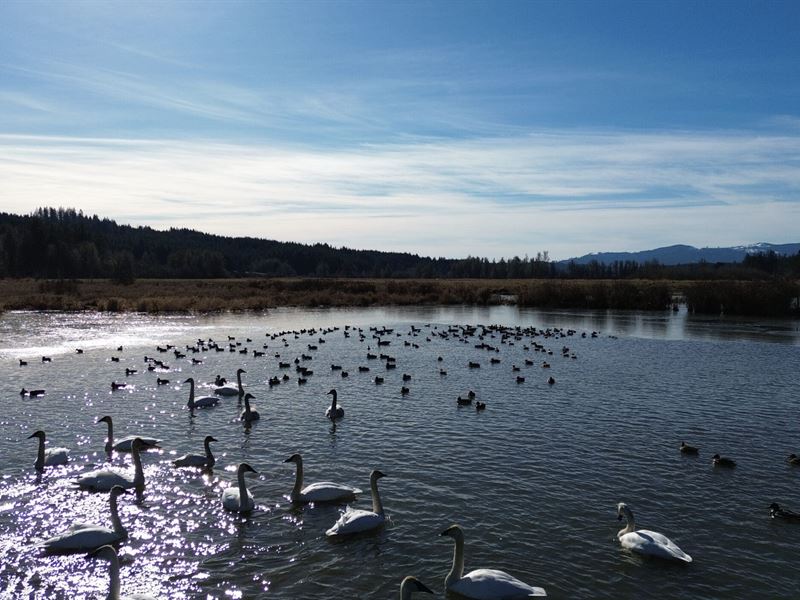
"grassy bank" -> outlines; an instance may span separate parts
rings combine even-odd
[[[578,280],[394,279],[339,279],[273,278],[269,279],[140,279],[125,286],[108,280],[62,280],[0,279],[0,310],[83,310],[161,312],[260,310],[282,306],[314,307],[321,306],[442,305],[462,304],[477,305],[498,304],[511,299],[521,306],[548,308],[666,310],[676,295],[685,298],[690,310],[712,314],[737,314],[791,316],[792,299],[800,295],[797,282],[662,281],[658,280]]]

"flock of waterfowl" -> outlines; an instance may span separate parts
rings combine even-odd
[[[90,552],[89,557],[109,561],[110,589],[108,599],[120,598],[119,561],[114,547],[129,537],[119,515],[117,500],[131,489],[142,495],[146,486],[141,454],[144,450],[160,447],[160,440],[140,435],[115,440],[112,417],[106,414],[95,422],[107,424],[105,451],[111,460],[113,452],[130,452],[134,472],[106,466],[80,474],[73,482],[78,489],[109,493],[110,527],[88,523],[74,523],[61,533],[40,543],[46,552]],[[459,525],[452,525],[440,533],[455,540],[452,566],[444,581],[446,590],[467,598],[494,600],[546,596],[544,588],[527,584],[502,571],[491,569],[477,569],[464,574],[464,532]],[[626,526],[616,534],[621,547],[639,554],[687,563],[693,558],[662,533],[636,528],[632,510],[623,502],[617,505],[618,518],[626,521]],[[255,397],[245,389],[242,378],[246,371],[241,368],[236,371],[236,385],[217,375],[213,383],[213,395],[197,397],[195,377],[188,377],[182,382],[189,385],[187,408],[193,416],[197,409],[214,409],[226,397],[236,397],[243,406],[238,418],[247,428],[261,416],[253,403]],[[293,504],[339,503],[346,504],[355,500],[362,490],[354,486],[327,481],[305,484],[303,459],[300,453],[294,453],[283,461],[296,465],[295,483],[288,496]],[[325,532],[327,537],[343,537],[380,529],[387,521],[377,483],[385,474],[376,468],[370,474],[371,510],[355,509],[349,506]],[[528,338],[562,339],[577,334],[574,330],[455,326],[429,335],[453,335],[465,342],[473,335],[482,341],[474,347],[498,354],[499,349],[485,340],[498,335],[503,343],[523,342]],[[244,476],[257,470],[243,461],[236,470],[236,484],[223,489],[220,501],[225,510],[248,514],[257,508],[256,502]],[[41,474],[48,467],[68,464],[67,448],[46,448],[46,434],[38,429],[28,437],[39,439],[35,470]],[[187,454],[171,461],[174,467],[192,467],[210,471],[217,463],[210,446],[217,439],[208,434],[204,439],[204,454]],[[187,345],[185,352],[231,351],[246,354],[249,350],[229,335],[227,345],[200,339],[194,346]],[[406,577],[400,584],[400,598],[410,599],[415,592],[433,592],[415,577]],[[333,387],[328,393],[332,399],[323,416],[335,423],[346,414]],[[800,522],[800,515],[773,503],[769,508],[771,518]],[[486,402],[478,401],[474,390],[456,398],[456,406],[475,405],[476,412],[486,410]],[[300,363],[312,356],[304,354],[295,359],[298,385],[303,385],[314,372]],[[145,356],[148,370],[163,373],[172,370],[164,361]],[[388,346],[392,330],[384,328],[372,331],[379,347]],[[715,454],[712,459],[714,467],[733,468],[736,464],[732,459]],[[303,334],[318,335],[317,330],[272,334],[271,339],[286,344],[285,336]],[[532,340],[524,348],[552,356],[553,351]],[[678,450],[685,455],[699,455],[699,449],[682,441]],[[159,346],[158,352],[173,352],[176,358],[186,358],[186,354],[172,346]],[[412,375],[403,373],[400,395],[407,396]],[[32,398],[45,395],[45,390],[22,388],[21,395]],[[388,370],[396,367],[395,358],[381,353],[380,357]],[[330,371],[344,378],[349,377],[349,371],[334,363]],[[289,378],[286,374],[268,379],[269,386],[284,384]],[[559,353],[565,358],[576,359],[577,355],[565,345]],[[357,334],[363,340],[367,337],[362,330],[347,327],[344,335]],[[792,465],[800,464],[800,459],[793,454],[786,460]],[[124,388],[128,384],[111,382],[112,391]],[[359,364],[358,373],[369,373],[369,366]],[[137,369],[125,368],[126,378],[136,374]],[[368,346],[367,360],[378,359]],[[480,368],[480,362],[470,361],[467,368]],[[165,385],[170,381],[159,376],[156,385]],[[203,365],[203,359],[191,358],[192,365]],[[289,368],[291,363],[279,361],[279,369]],[[517,383],[525,383],[525,377],[513,374]],[[265,356],[263,351],[252,350],[253,357]],[[540,368],[549,369],[551,364],[545,359]],[[489,363],[498,364],[500,359],[492,355]],[[385,380],[377,375],[373,381],[378,385]],[[547,377],[548,385],[556,384],[554,377]],[[526,366],[534,366],[532,359],[525,359]],[[448,372],[439,367],[439,376],[445,376]],[[521,369],[514,365],[511,373],[518,373]],[[419,334],[421,329],[412,327],[412,333]],[[42,362],[51,362],[51,357],[42,357]],[[325,335],[339,328],[322,331]],[[317,348],[308,344],[309,352]]]

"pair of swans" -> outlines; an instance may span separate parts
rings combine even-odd
[[[195,399],[195,382],[193,378],[189,377],[183,383],[190,383],[190,391],[187,406],[192,412],[197,408],[206,408],[215,406],[220,402],[220,398],[215,396],[203,396]]]
[[[244,392],[241,379],[242,374],[247,372],[241,368],[236,371],[237,381],[237,385],[225,384],[215,387],[214,393],[223,396],[237,396],[241,397],[244,396]]]
[[[113,426],[112,416],[106,415],[97,420],[96,424],[103,422],[107,424],[107,440],[105,446],[105,451],[110,454],[114,450],[121,452],[131,452],[134,439],[141,439],[141,445],[140,449],[146,450],[152,448],[158,448],[161,440],[156,439],[143,436],[128,436],[114,443]]]
[[[38,449],[37,458],[34,465],[37,472],[43,473],[45,466],[57,466],[67,464],[69,451],[67,448],[61,448],[61,447],[45,449],[45,431],[38,430],[30,435],[27,439],[38,438]]]
[[[454,524],[441,532],[441,536],[452,537],[455,543],[452,568],[445,579],[445,588],[461,596],[477,600],[498,600],[547,596],[546,592],[543,588],[531,586],[502,571],[493,569],[476,569],[464,575],[464,533],[460,526]]]
[[[340,537],[370,531],[382,527],[385,523],[386,519],[377,484],[378,480],[385,476],[380,470],[372,470],[370,477],[370,484],[372,495],[372,511],[348,508],[326,532],[327,537]]]
[[[362,492],[360,489],[342,484],[326,481],[313,483],[303,488],[304,473],[302,456],[297,453],[286,459],[284,463],[294,463],[296,467],[296,474],[295,483],[290,495],[290,500],[294,503],[307,503],[346,502],[354,500],[356,495]]]
[[[127,493],[123,487],[116,485],[110,490],[109,501],[111,516],[112,528],[96,525],[81,523],[75,523],[66,531],[43,542],[41,546],[49,553],[67,553],[93,550],[101,546],[116,543],[128,538],[128,534],[119,517],[117,500],[119,496]]]
[[[204,438],[205,455],[191,454],[187,454],[173,461],[172,464],[176,467],[197,467],[211,469],[215,463],[215,458],[212,453],[210,447],[210,443],[218,441],[213,436],[209,435]]]
[[[237,470],[237,486],[224,489],[222,495],[222,504],[225,509],[233,512],[244,513],[251,512],[255,506],[254,498],[252,494],[246,487],[245,475],[247,472],[258,473],[251,466],[246,463],[241,463]]]
[[[617,508],[619,520],[626,519],[626,527],[618,532],[617,536],[622,547],[638,554],[672,560],[676,560],[688,563],[692,563],[692,557],[684,552],[673,542],[662,534],[647,530],[636,530],[633,512],[625,503],[618,503]]]
[[[109,545],[104,545],[87,555],[87,558],[98,558],[109,562],[109,575],[110,581],[109,592],[105,600],[155,600],[154,596],[147,594],[135,594],[131,596],[120,596],[120,567],[117,553],[113,546]]]
[[[144,474],[140,454],[145,445],[141,438],[136,437],[131,444],[131,454],[134,465],[134,474],[111,468],[101,468],[81,475],[74,483],[81,488],[93,491],[111,491],[116,485],[126,489],[135,488],[137,492],[143,492],[145,485]]]
[[[328,395],[332,395],[332,399],[330,407],[328,407],[325,414],[326,418],[327,418],[333,421],[344,417],[344,409],[337,404],[337,392],[335,389],[331,389],[328,393]]]

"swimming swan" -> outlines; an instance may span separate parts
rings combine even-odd
[[[218,441],[213,436],[209,435],[204,438],[205,455],[191,454],[187,454],[173,461],[172,464],[176,467],[201,467],[211,469],[215,463],[215,458],[212,453],[210,447],[210,443]]]
[[[253,409],[250,403],[250,399],[254,399],[254,395],[247,393],[244,397],[245,408],[240,415],[240,420],[241,420],[247,423],[260,419],[260,415],[257,410]]]
[[[44,466],[55,466],[67,464],[69,451],[67,448],[55,448],[45,449],[45,432],[41,430],[37,430],[27,438],[31,439],[35,437],[39,439],[37,458],[34,465],[36,470],[41,474],[44,470]]]
[[[434,592],[416,578],[409,575],[402,580],[400,590],[400,600],[411,600],[413,592],[421,592],[432,593]]]
[[[355,495],[362,492],[360,489],[345,485],[331,482],[317,482],[302,488],[303,482],[303,460],[301,455],[296,453],[285,460],[286,463],[292,462],[296,464],[296,477],[294,486],[290,494],[290,498],[293,503],[301,503],[314,502],[318,503],[329,502],[347,502],[355,499]]]
[[[105,450],[108,454],[113,450],[120,452],[131,452],[133,440],[138,437],[142,442],[142,449],[145,450],[152,448],[158,448],[161,440],[139,436],[128,436],[114,443],[113,434],[113,421],[111,416],[106,415],[97,420],[95,423],[106,422],[108,431],[107,440],[105,446]]]
[[[133,477],[128,473],[109,468],[95,470],[80,476],[75,482],[79,487],[93,491],[109,491],[115,486],[120,486],[125,489],[134,488],[138,491],[144,491],[145,483],[140,454],[143,444],[141,438],[135,438],[132,444],[131,453],[135,468]]]
[[[667,537],[659,533],[647,530],[635,530],[634,516],[630,508],[624,503],[618,503],[618,520],[626,519],[627,524],[625,528],[619,531],[617,535],[622,547],[640,554],[673,560],[678,560],[688,563],[692,562],[692,558]]]
[[[496,600],[542,596],[548,595],[543,588],[531,586],[500,570],[488,569],[476,569],[463,576],[464,562],[464,533],[460,526],[452,525],[439,535],[454,538],[455,544],[452,568],[445,580],[445,589],[456,593],[468,598],[479,600]]]
[[[190,383],[190,389],[189,398],[187,406],[192,412],[196,408],[204,408],[216,406],[220,400],[218,397],[212,396],[206,396],[195,398],[195,384],[194,379],[190,377],[183,382],[186,383]]]
[[[116,543],[127,538],[128,534],[121,522],[118,512],[117,500],[118,496],[128,493],[120,486],[114,486],[109,496],[109,503],[113,528],[87,524],[75,523],[69,529],[56,536],[44,541],[41,545],[48,553],[62,553],[86,551],[92,550],[104,545]]]
[[[325,416],[332,420],[343,418],[344,414],[344,410],[341,406],[337,406],[337,393],[335,389],[331,389],[327,394],[332,396],[331,406],[326,410]]]
[[[120,596],[120,569],[118,557],[115,549],[109,545],[104,545],[87,555],[87,558],[99,558],[109,562],[109,575],[110,581],[109,592],[105,600],[155,600],[154,596],[147,594],[135,594],[131,596]]]
[[[222,501],[223,507],[227,510],[243,513],[252,511],[255,505],[253,495],[247,488],[244,476],[246,472],[258,473],[246,463],[241,463],[237,470],[238,486],[224,489],[222,496]]]
[[[214,393],[223,396],[244,396],[244,392],[241,379],[242,374],[247,372],[241,368],[236,371],[237,381],[237,385],[227,384],[222,385],[215,388]]]
[[[353,509],[348,506],[347,509],[334,524],[333,526],[326,531],[326,535],[330,537],[347,535],[359,533],[375,529],[384,525],[385,521],[385,515],[378,490],[377,480],[385,476],[380,470],[372,470],[370,477],[370,484],[372,495],[373,504],[372,511]]]

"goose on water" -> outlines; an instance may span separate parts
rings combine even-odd
[[[101,546],[118,542],[127,538],[128,534],[119,517],[117,501],[118,496],[128,493],[120,486],[115,486],[110,490],[109,501],[111,516],[112,528],[90,524],[76,523],[62,533],[43,542],[41,546],[49,553],[63,553],[87,551],[95,549]]]
[[[105,450],[108,454],[113,450],[120,452],[130,452],[132,449],[133,440],[139,438],[142,443],[141,449],[145,450],[153,448],[158,448],[161,440],[140,436],[128,436],[114,443],[113,428],[113,421],[111,416],[106,415],[96,421],[97,424],[103,422],[107,424],[108,433],[105,446]]]
[[[223,507],[227,510],[242,513],[250,512],[254,509],[255,505],[252,493],[247,489],[245,479],[245,473],[249,472],[258,473],[252,467],[245,463],[241,463],[237,470],[237,486],[224,489],[222,495],[222,501]]]
[[[379,479],[385,476],[380,470],[372,470],[370,477],[370,484],[373,504],[372,511],[348,508],[325,534],[329,537],[343,536],[377,529],[385,524],[385,515],[378,489],[377,483]]]
[[[129,596],[120,596],[120,590],[121,586],[120,581],[120,569],[119,560],[116,551],[112,545],[104,545],[87,555],[87,558],[99,558],[109,562],[109,575],[110,581],[109,592],[105,600],[155,600],[154,596],[147,594],[136,594]]]
[[[356,495],[362,492],[360,489],[345,485],[326,481],[313,483],[303,488],[303,460],[301,455],[297,453],[289,457],[284,462],[293,462],[296,466],[296,476],[294,486],[290,494],[290,498],[293,503],[304,503],[313,502],[317,503],[332,502],[346,502],[354,500]]]
[[[131,454],[134,465],[134,473],[132,477],[129,473],[110,468],[102,468],[81,475],[75,482],[79,487],[93,491],[109,491],[115,486],[120,486],[125,489],[135,488],[139,492],[143,491],[145,486],[144,474],[140,455],[143,445],[141,438],[134,438],[131,448]]]
[[[207,435],[204,439],[205,455],[191,454],[187,454],[173,461],[172,464],[176,467],[198,467],[210,469],[215,465],[215,458],[212,453],[210,447],[210,443],[218,441],[213,436]]]
[[[800,514],[790,510],[782,508],[778,503],[773,502],[769,507],[770,513],[770,517],[773,519],[778,519],[793,522],[800,522]]]
[[[251,406],[250,400],[255,398],[252,394],[248,393],[244,397],[245,408],[240,415],[240,419],[246,423],[252,422],[260,419],[260,415],[258,411]]]
[[[791,465],[800,465],[800,457],[793,453],[786,458],[787,462]]]
[[[697,447],[689,445],[682,441],[680,445],[680,452],[684,454],[691,455],[699,455],[699,450]]]
[[[38,449],[37,458],[35,462],[35,469],[40,473],[44,472],[44,466],[55,466],[67,464],[69,451],[67,448],[55,448],[45,449],[45,431],[38,430],[30,435],[27,439],[38,438]]]
[[[432,594],[435,593],[416,578],[411,576],[403,578],[400,588],[400,600],[411,600],[413,592],[423,592]]]
[[[712,458],[712,462],[713,466],[718,467],[732,468],[736,466],[736,462],[732,459],[727,457],[722,457],[718,454],[715,454]]]
[[[617,504],[618,520],[626,519],[626,527],[618,532],[617,536],[622,547],[636,553],[665,559],[682,561],[686,563],[692,562],[692,557],[684,552],[673,542],[662,534],[647,530],[636,530],[633,512],[625,503]]]
[[[325,415],[328,419],[333,420],[343,418],[344,414],[344,410],[342,406],[337,405],[337,392],[335,389],[331,389],[327,394],[332,395],[332,399],[330,407],[326,411]]]
[[[220,385],[214,389],[214,393],[223,396],[243,396],[244,392],[241,379],[242,374],[247,372],[241,368],[236,371],[237,381],[237,385],[227,384]]]
[[[502,571],[493,569],[476,569],[464,575],[464,533],[460,526],[452,525],[439,535],[454,538],[455,544],[452,567],[445,580],[445,589],[449,592],[454,592],[464,597],[479,600],[503,600],[547,595],[543,588],[531,586]]]
[[[195,399],[195,382],[193,378],[189,377],[183,383],[190,383],[189,401],[188,399],[187,407],[192,411],[196,408],[206,408],[216,406],[220,400],[217,396],[203,396]]]

